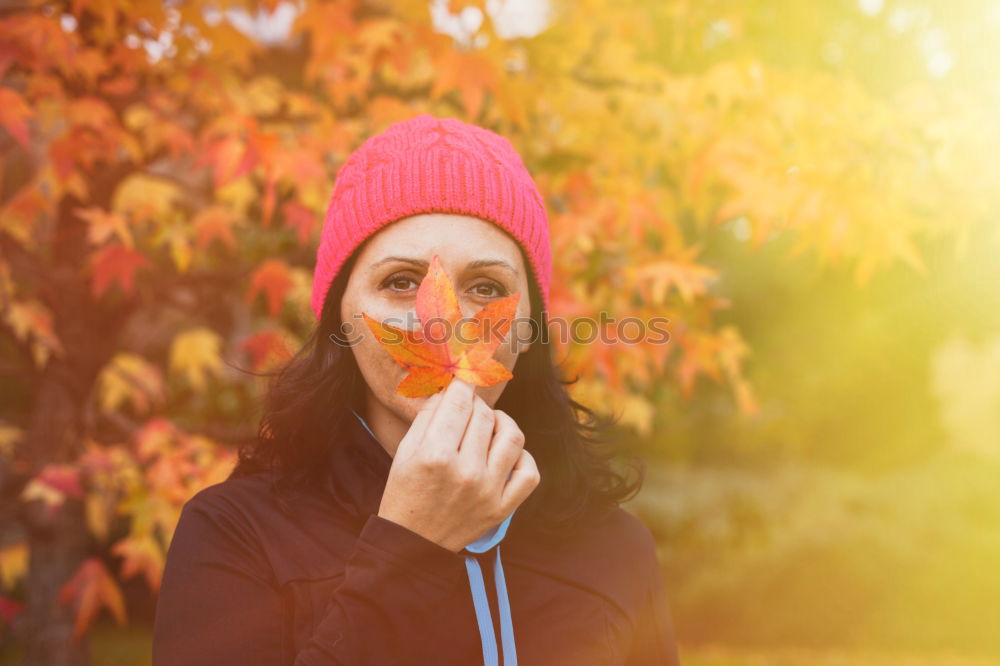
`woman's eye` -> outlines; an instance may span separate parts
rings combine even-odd
[[[412,278],[399,275],[395,275],[386,279],[380,286],[382,288],[390,288],[396,291],[407,291],[410,287],[409,285],[418,286],[418,282]]]
[[[473,289],[478,296],[487,297],[500,297],[506,295],[506,289],[497,283],[493,282],[486,282],[475,286]]]
[[[414,278],[403,275],[394,275],[385,279],[380,285],[380,289],[388,289],[398,292],[405,292],[415,288],[419,288],[420,282]],[[472,287],[471,291],[477,296],[485,298],[492,298],[506,296],[508,291],[500,284],[492,281],[481,283]]]

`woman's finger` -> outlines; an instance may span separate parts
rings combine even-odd
[[[396,455],[402,453],[407,454],[411,446],[418,446],[424,437],[431,419],[442,396],[441,391],[428,397],[418,412],[405,435],[400,442]]]
[[[422,448],[429,456],[445,458],[454,454],[459,448],[473,411],[475,386],[454,377],[443,391],[440,401],[436,404],[424,435]]]
[[[522,450],[510,473],[510,477],[502,491],[501,496],[502,513],[505,515],[511,512],[523,502],[539,483],[540,475],[534,459],[526,449]]]
[[[474,398],[474,411],[464,435],[459,450],[459,459],[461,468],[470,473],[482,474],[486,471],[487,461],[487,452],[490,446],[495,428],[495,419],[494,410],[477,394]]]
[[[495,420],[494,436],[489,450],[486,463],[490,482],[494,487],[502,487],[506,481],[524,446],[524,434],[512,417],[502,410],[494,410]]]

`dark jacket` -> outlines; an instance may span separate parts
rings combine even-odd
[[[361,421],[352,419],[342,442],[331,447],[330,469],[322,492],[299,492],[291,516],[281,512],[269,493],[270,473],[233,478],[202,490],[185,504],[168,552],[154,624],[153,666],[471,666],[489,661],[490,651],[499,652],[504,666],[674,666],[679,662],[663,579],[650,530],[620,507],[606,512],[574,535],[548,539],[520,524],[516,510],[501,543],[480,554],[455,553],[377,514],[392,459]],[[501,624],[503,596],[508,600],[514,636]],[[516,652],[504,660],[501,638],[506,631]],[[477,571],[488,600],[475,600]],[[501,580],[494,578],[494,566],[502,562]]]

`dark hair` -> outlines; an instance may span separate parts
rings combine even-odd
[[[544,532],[557,533],[580,526],[594,510],[610,509],[634,496],[644,483],[645,465],[636,455],[622,456],[638,476],[632,479],[614,469],[614,460],[620,456],[609,433],[617,418],[601,416],[571,398],[566,388],[578,379],[563,380],[553,360],[549,341],[538,335],[529,348],[518,357],[513,375],[494,408],[507,412],[525,433],[525,446],[535,459],[541,476],[540,484],[517,509],[518,520]],[[279,369],[266,375],[272,377],[262,401],[263,412],[256,439],[241,445],[231,479],[264,470],[276,473],[272,487],[283,507],[290,506],[283,496],[288,489],[319,485],[326,469],[331,438],[324,433],[341,432],[352,410],[363,410],[364,380],[349,348],[334,341],[330,335],[341,332],[340,305],[347,281],[361,248],[357,248],[337,274],[326,297],[319,324],[298,352]],[[541,315],[541,296],[533,278],[530,282],[533,326],[536,332],[546,329],[548,319]]]

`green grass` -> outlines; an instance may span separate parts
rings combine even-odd
[[[90,633],[91,657],[91,666],[151,666],[151,630],[145,626],[123,627],[101,622],[97,624]],[[21,662],[21,648],[15,645],[0,646],[0,666],[15,666]]]

